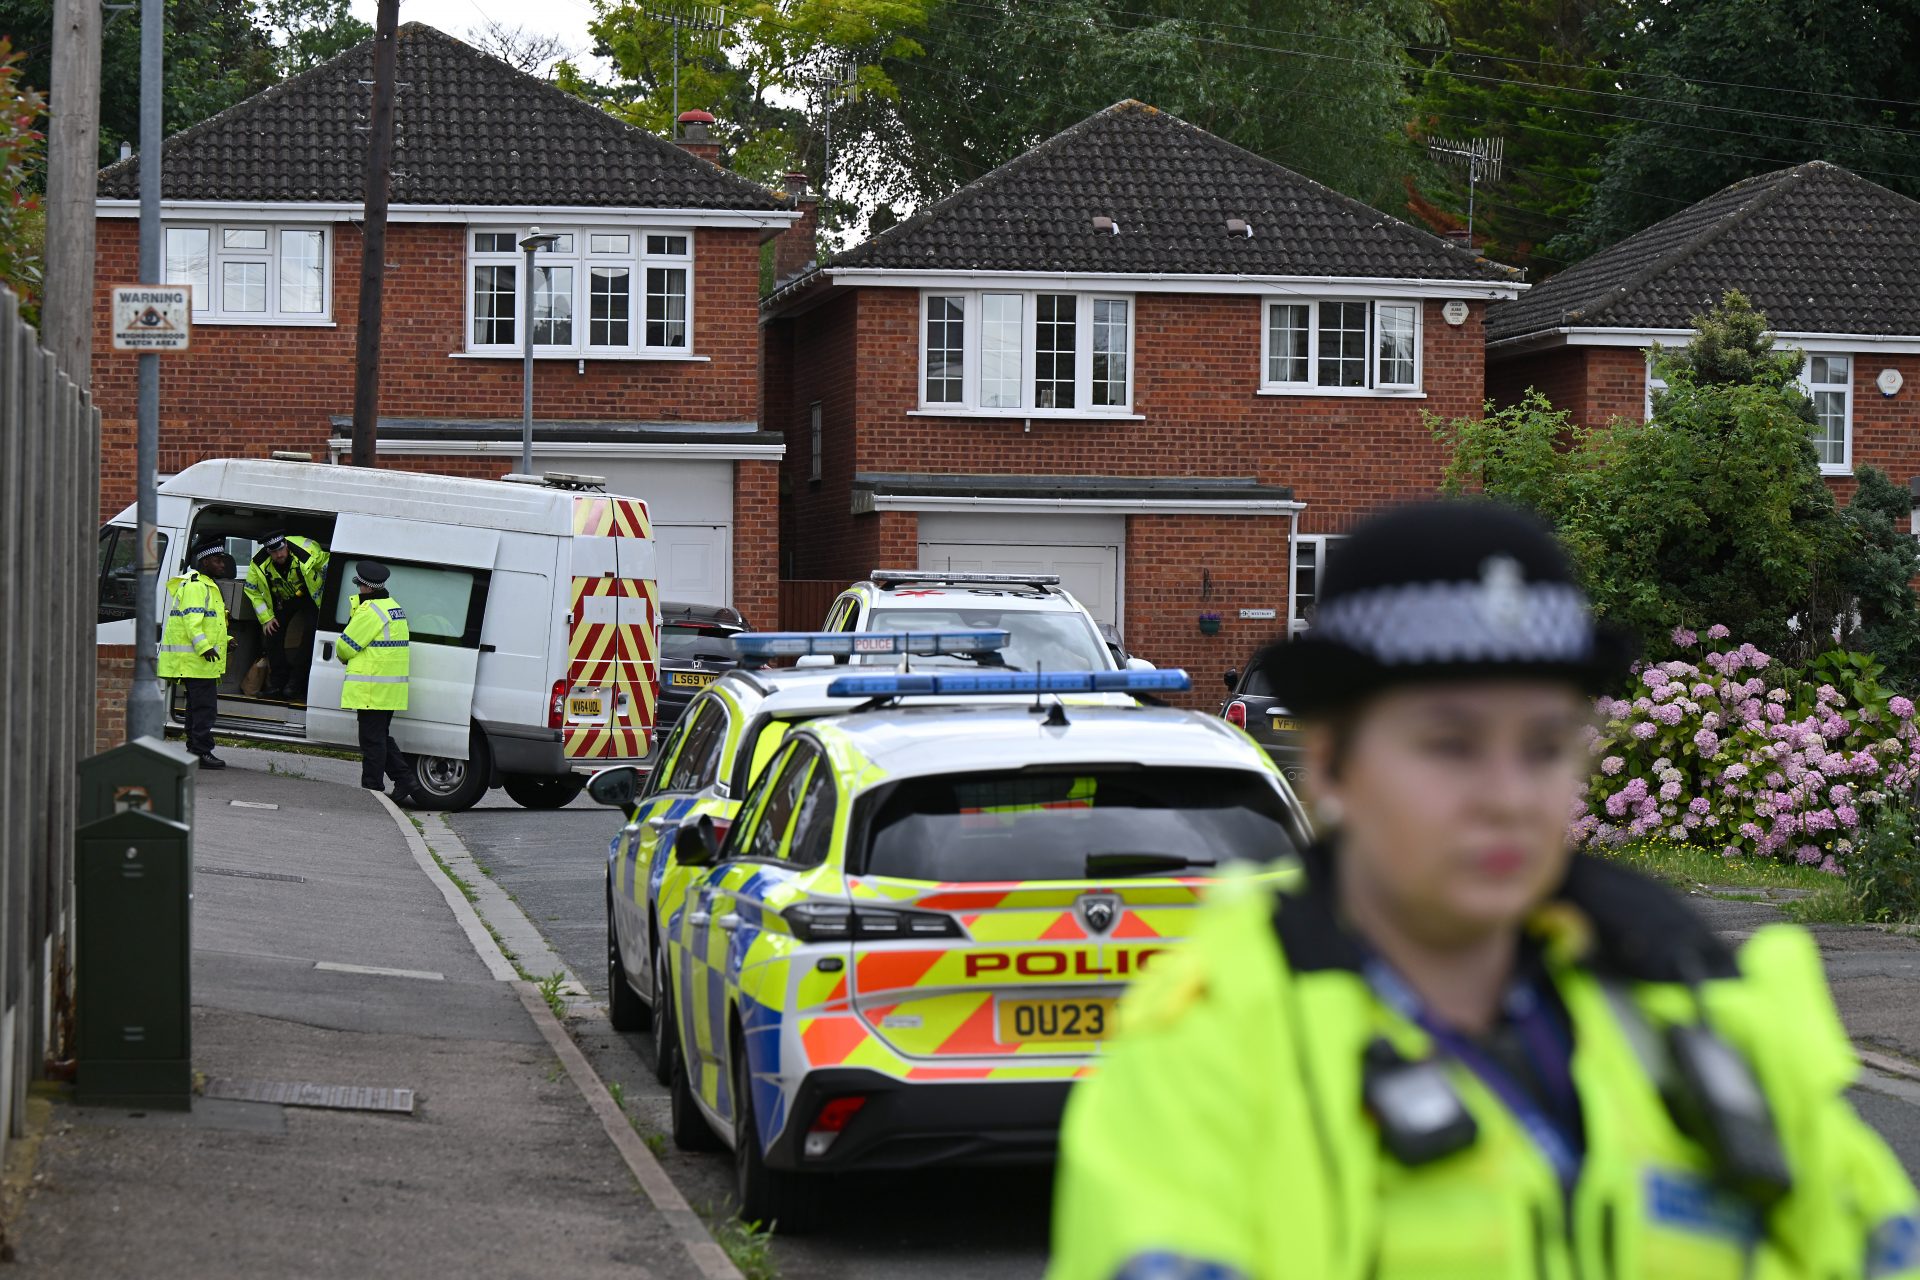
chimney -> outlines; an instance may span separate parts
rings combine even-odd
[[[775,241],[774,276],[776,286],[792,278],[817,258],[818,212],[819,196],[811,191],[808,176],[802,172],[790,172],[784,175],[785,189],[801,214],[800,218],[779,234]]]
[[[715,164],[720,163],[720,145],[712,135],[711,127],[715,122],[715,117],[709,112],[698,109],[691,109],[681,113],[678,119],[678,145],[690,153]]]

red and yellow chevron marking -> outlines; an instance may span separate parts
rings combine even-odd
[[[586,535],[651,539],[651,525],[644,501],[636,499],[603,495],[582,495],[575,498],[573,533]]]
[[[574,576],[571,581],[567,679],[571,689],[607,689],[612,701],[606,724],[566,725],[562,731],[564,755],[570,759],[641,759],[648,753],[657,693],[657,651],[658,587],[652,579]],[[651,539],[651,524],[643,501],[602,495],[583,495],[575,497],[573,530],[577,535]],[[639,622],[588,621],[586,603],[590,598],[646,601]],[[617,605],[615,617],[630,616],[631,605]]]

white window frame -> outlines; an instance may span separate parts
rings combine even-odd
[[[1124,292],[982,287],[969,289],[922,289],[915,340],[917,348],[916,416],[959,416],[1010,419],[1140,419],[1132,407],[1139,376],[1135,353],[1138,313],[1136,295]],[[1034,408],[1038,298],[1043,295],[1063,295],[1075,297],[1074,408]],[[1021,343],[1019,353],[1019,404],[985,407],[981,405],[981,380],[984,297],[988,295],[1018,295],[1021,299]],[[927,327],[932,298],[962,298],[962,399],[958,402],[931,402],[926,399],[928,366]],[[1120,405],[1093,406],[1093,321],[1095,302],[1116,301],[1126,305],[1126,402]]]
[[[331,305],[334,278],[332,229],[324,223],[291,223],[195,221],[185,220],[164,223],[162,239],[162,263],[166,271],[168,233],[179,231],[201,231],[208,236],[207,286],[203,289],[184,279],[166,283],[192,287],[192,318],[195,324],[273,326],[277,327],[328,326],[333,324]],[[289,312],[281,310],[282,260],[285,233],[316,233],[320,236],[321,306],[318,311]],[[258,311],[226,311],[222,286],[225,264],[258,263],[266,267],[265,307]],[[265,232],[267,247],[260,249],[225,248],[227,232]]]
[[[1389,297],[1369,298],[1293,295],[1264,295],[1258,313],[1260,335],[1259,394],[1281,396],[1330,396],[1388,398],[1424,398],[1424,304],[1421,299]],[[1321,386],[1318,381],[1320,337],[1319,309],[1322,303],[1349,303],[1362,302],[1367,305],[1367,385],[1360,387]],[[1281,305],[1305,306],[1308,314],[1307,380],[1303,381],[1276,381],[1269,378],[1272,353],[1271,308]],[[1413,380],[1409,383],[1386,383],[1381,380],[1379,309],[1384,306],[1408,308],[1413,313]]]
[[[1854,474],[1853,455],[1854,431],[1854,385],[1860,366],[1858,353],[1839,351],[1804,351],[1804,359],[1797,380],[1801,390],[1811,401],[1816,390],[1826,391],[1843,390],[1845,394],[1845,414],[1842,439],[1842,461],[1837,463],[1820,462],[1820,474],[1825,477],[1848,477]],[[1848,374],[1845,384],[1833,383],[1814,384],[1811,380],[1812,361],[1816,357],[1843,358],[1848,361]],[[1653,417],[1653,400],[1656,392],[1667,390],[1667,382],[1654,374],[1654,353],[1650,349],[1646,353],[1646,388],[1644,400],[1643,421],[1651,421]]]
[[[564,250],[537,254],[536,267],[565,267],[573,269],[571,342],[534,344],[535,358],[699,360],[694,348],[697,273],[695,233],[691,227],[583,224],[540,228],[542,233],[570,237]],[[521,277],[526,257],[518,242],[531,232],[523,226],[475,222],[464,226],[463,278],[464,312],[460,354],[475,356],[520,356],[529,311],[527,282]],[[512,342],[483,344],[475,341],[475,269],[486,266],[510,267],[514,272],[515,313]],[[647,343],[648,268],[680,269],[686,272],[684,344],[656,345]],[[627,342],[601,345],[592,343],[592,275],[594,268],[620,268],[629,271]],[[475,245],[480,234],[506,234],[514,246],[511,252],[477,250]],[[651,252],[648,237],[682,237],[686,252],[679,254]],[[594,252],[592,246],[594,236],[625,236],[628,246],[625,252]]]
[[[1326,567],[1328,546],[1345,540],[1346,534],[1303,534],[1296,531],[1290,540],[1287,583],[1288,601],[1288,634],[1293,635],[1310,630],[1310,623],[1303,615],[1305,610],[1301,602],[1297,581],[1300,564],[1301,549],[1311,546],[1315,576],[1315,595],[1305,603],[1309,606],[1316,601]]]

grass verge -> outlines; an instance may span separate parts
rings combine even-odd
[[[747,1280],[778,1280],[778,1268],[772,1256],[773,1237],[770,1229],[758,1223],[745,1222],[735,1215],[722,1218],[705,1214],[712,1237]]]
[[[1811,867],[1759,858],[1726,858],[1711,851],[1662,839],[1635,841],[1615,849],[1597,850],[1598,855],[1646,874],[1665,883],[1683,889],[1716,888],[1789,889],[1811,891],[1817,895],[1834,889],[1838,883],[1834,877]]]
[[[284,754],[311,756],[358,762],[361,758],[359,751],[326,744],[290,742],[276,740],[250,739],[227,735],[215,735],[216,745],[237,748],[244,748]]]

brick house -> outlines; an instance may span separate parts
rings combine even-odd
[[[1476,415],[1483,398],[1484,308],[1521,291],[1516,274],[1136,101],[1104,110],[868,241],[784,280],[762,306],[766,372],[762,420],[790,441],[781,483],[784,576],[842,584],[881,566],[1054,570],[1098,617],[1119,626],[1129,649],[1162,665],[1187,665],[1202,682],[1194,701],[1212,702],[1214,676],[1305,615],[1327,543],[1372,507],[1434,491],[1444,463],[1421,414]],[[1201,635],[1200,614],[1222,615],[1219,635]]]
[[[1815,161],[1736,183],[1554,276],[1518,299],[1488,309],[1488,394],[1501,406],[1516,403],[1533,387],[1584,425],[1599,426],[1616,417],[1643,421],[1651,408],[1651,347],[1684,345],[1692,335],[1692,317],[1711,308],[1729,288],[1743,291],[1774,327],[1779,343],[1806,352],[1801,382],[1815,405],[1822,470],[1844,499],[1856,467],[1871,464],[1920,492],[1920,204],[1832,164]]]
[[[532,226],[561,236],[533,273],[535,468],[604,474],[612,490],[648,499],[660,544],[663,596],[735,604],[756,620],[777,610],[777,490],[781,437],[758,422],[761,246],[801,217],[793,202],[724,169],[698,120],[679,145],[646,133],[425,25],[407,24],[398,31],[396,127],[387,251],[378,454],[380,465],[489,477],[518,470],[522,385],[523,238]],[[195,288],[193,350],[162,360],[160,465],[163,476],[202,458],[298,450],[338,460],[350,449],[372,41],[166,140],[163,177],[166,280]],[[108,513],[133,499],[135,358],[111,352],[104,300],[96,309],[95,395],[104,415],[103,509]],[[137,280],[137,157],[108,167],[100,176],[97,277],[102,287]]]

